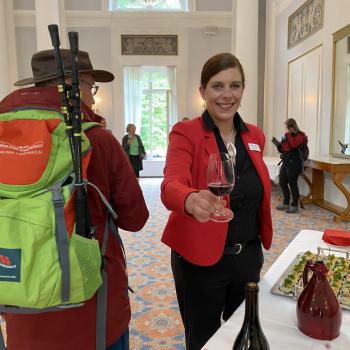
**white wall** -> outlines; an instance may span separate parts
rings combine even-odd
[[[180,119],[184,116],[194,116],[201,112],[201,105],[198,92],[201,65],[214,53],[231,50],[231,36],[232,16],[231,12],[212,12],[208,11],[183,13],[142,13],[136,12],[110,13],[106,11],[98,11],[90,10],[96,6],[97,1],[89,1],[88,11],[65,11],[66,33],[70,30],[75,30],[79,32],[81,49],[89,51],[93,65],[97,69],[105,69],[110,70],[116,75],[116,80],[109,84],[100,84],[99,98],[103,101],[99,106],[99,112],[107,118],[109,125],[118,139],[120,140],[124,134],[125,127],[123,111],[123,96],[122,73],[124,65],[168,65],[176,67],[177,79],[178,114]],[[178,56],[121,56],[121,34],[178,34]],[[31,76],[30,61],[32,54],[36,51],[32,43],[35,43],[35,11],[14,11],[14,23],[16,30],[18,44],[12,43],[16,48],[12,52],[20,51],[20,56],[17,52],[18,62],[10,77],[12,82],[22,78]],[[218,27],[217,35],[211,36],[201,34],[203,26],[211,26]],[[64,4],[70,8],[82,8],[84,1],[70,1],[66,0]],[[101,0],[102,8],[106,8],[105,0]]]
[[[95,10],[100,10],[101,8],[101,0],[64,0],[64,8],[67,10],[82,10],[86,11]]]
[[[16,10],[34,10],[35,8],[35,0],[13,0],[13,8]]]
[[[186,100],[187,104],[187,114],[179,115],[180,119],[183,117],[191,117],[200,115],[203,110],[203,102],[199,93],[200,77],[203,64],[207,61],[207,59],[215,54],[223,52],[231,52],[231,28],[217,27],[217,34],[213,35],[204,34],[201,27],[193,27],[188,29],[188,76],[186,84],[188,91]]]
[[[18,79],[28,78],[32,76],[31,63],[31,56],[37,51],[36,46],[37,48],[36,37],[36,31],[35,27],[15,27],[16,42],[17,58],[18,62],[17,66],[18,72]]]
[[[306,1],[302,0],[268,0],[268,7],[273,13],[274,26],[268,27],[274,31],[267,33],[269,52],[266,57],[268,57],[266,76],[272,75],[274,79],[269,82],[268,90],[270,93],[266,100],[267,120],[269,128],[265,130],[268,141],[273,136],[280,136],[284,131],[284,122],[287,116],[287,96],[288,74],[288,62],[302,55],[320,45],[322,45],[323,56],[322,59],[322,78],[321,122],[319,128],[319,141],[317,146],[320,155],[329,155],[330,129],[331,99],[332,69],[332,53],[333,33],[350,23],[350,0],[325,0],[324,17],[324,25],[321,29],[289,50],[287,48],[288,17],[302,5]],[[325,198],[339,205],[345,206],[345,200],[338,190],[329,180],[329,173],[327,177],[325,192]],[[350,180],[346,178],[345,183],[348,188],[350,188]],[[268,144],[269,153],[273,155],[273,148]]]
[[[214,0],[216,1],[210,0],[196,0],[196,10],[199,11],[232,11],[232,6],[233,0]]]

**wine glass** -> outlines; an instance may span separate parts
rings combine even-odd
[[[219,202],[221,202],[222,196],[230,194],[234,186],[235,178],[233,163],[233,158],[227,153],[212,153],[209,159],[207,177],[208,189],[215,195],[219,197]],[[231,220],[234,216],[233,212],[227,208],[223,208],[222,210],[218,211],[211,215],[210,220],[218,222],[227,222]]]

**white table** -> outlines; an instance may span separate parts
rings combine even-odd
[[[262,328],[268,340],[271,350],[323,350],[327,349],[338,350],[350,350],[350,311],[343,309],[343,314],[341,333],[339,337],[331,341],[332,342],[316,340],[306,336],[298,330],[297,326],[296,311],[296,302],[286,297],[273,294],[269,291],[278,279],[298,253],[308,250],[317,253],[317,246],[323,246],[321,239],[323,233],[319,231],[302,230],[284,251],[271,267],[259,283],[260,288],[259,303],[259,312]],[[243,302],[239,308],[227,322],[223,324],[202,349],[211,350],[231,350],[234,340],[240,329],[243,322],[245,306]]]
[[[280,157],[267,156],[263,156],[265,157],[263,158],[266,165],[267,166],[271,181],[272,181],[276,184],[278,184],[279,180],[278,176],[279,178],[280,165],[277,164],[279,164],[281,160]]]

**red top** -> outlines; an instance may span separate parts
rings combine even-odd
[[[164,204],[171,212],[162,237],[162,242],[170,247],[194,264],[206,266],[215,264],[221,258],[225,242],[228,227],[228,223],[219,223],[211,221],[203,224],[197,221],[185,212],[184,207],[185,200],[188,194],[203,189],[207,189],[207,169],[210,153],[219,152],[213,131],[206,129],[201,117],[184,123],[179,123],[173,126],[170,139],[164,171],[164,180],[161,187],[161,198]],[[270,249],[272,238],[272,225],[270,201],[271,197],[271,186],[269,174],[263,159],[263,154],[265,138],[261,130],[250,124],[246,123],[249,131],[240,132],[243,142],[261,180],[264,190],[263,200],[258,212],[259,233],[265,249]]]
[[[148,211],[140,187],[124,151],[119,143],[111,133],[101,128],[90,128],[86,133],[92,146],[92,153],[87,174],[89,181],[97,185],[112,205],[118,215],[115,224],[122,229],[130,231],[138,231],[144,226],[148,217]],[[96,297],[93,297],[81,307],[57,312],[53,312],[34,315],[25,315],[5,314],[8,348],[12,350],[95,350],[96,308]],[[130,320],[130,307],[127,290],[127,279],[122,252],[118,242],[114,236],[110,235],[108,241],[106,254],[108,282],[107,336],[106,341],[108,346],[115,342],[126,329]],[[0,104],[0,114],[17,107],[29,105],[59,109],[60,101],[55,88],[40,88],[36,87],[17,90],[5,98]],[[89,189],[89,207],[92,223],[96,228],[97,237],[101,243],[104,225],[106,218],[105,207],[96,191]],[[94,113],[85,106],[81,106],[86,120],[96,120]]]
[[[289,152],[296,149],[302,145],[304,141],[304,135],[306,135],[302,132],[298,132],[294,137],[290,132],[288,132],[285,134],[285,138],[283,138],[281,143],[279,147],[279,151],[283,153],[284,152]]]

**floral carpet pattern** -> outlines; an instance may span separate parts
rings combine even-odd
[[[142,231],[135,233],[121,232],[126,251],[129,271],[130,284],[136,293],[130,295],[132,310],[132,320],[130,326],[130,350],[185,350],[184,333],[180,315],[178,309],[170,264],[170,249],[160,242],[162,232],[168,217],[168,211],[162,204],[160,200],[160,186],[162,179],[156,178],[145,178],[140,181],[150,214],[150,218]],[[263,269],[263,274],[267,270],[300,230],[305,229],[318,230],[322,231],[327,228],[349,229],[349,223],[334,223],[333,214],[316,206],[308,205],[297,214],[287,214],[274,209],[279,203],[280,192],[274,185],[272,198],[274,237],[271,249],[265,252],[265,263]]]
[[[143,178],[140,182],[150,214],[150,218],[141,232],[133,233],[122,231],[120,232],[124,242],[127,258],[130,284],[136,293],[130,295],[132,310],[132,318],[130,326],[130,350],[184,350],[184,332],[177,304],[170,264],[170,249],[160,242],[161,236],[169,214],[160,201],[160,190],[161,178]],[[288,214],[273,209],[279,204],[280,194],[278,188],[274,185],[272,197],[272,212],[274,232],[274,236],[271,249],[265,252],[265,263],[263,267],[263,274],[267,270],[300,230],[307,229],[323,231],[327,228],[350,229],[349,223],[334,223],[333,214],[313,205],[308,205],[297,214]],[[3,322],[2,327],[6,328]]]

